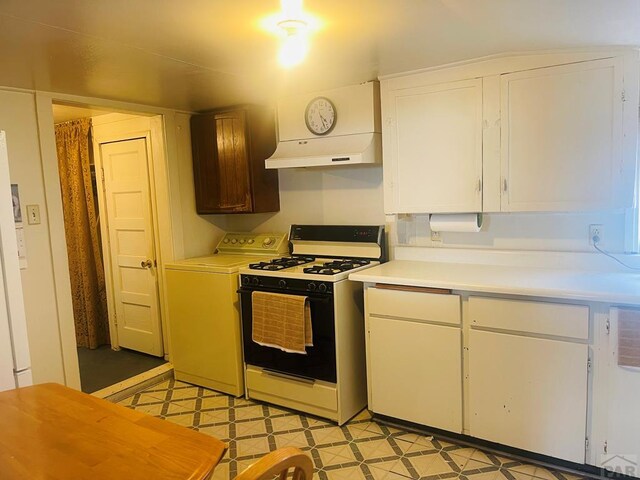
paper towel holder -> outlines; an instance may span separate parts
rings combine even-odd
[[[429,214],[429,223],[431,231],[436,232],[457,232],[476,233],[482,230],[483,222],[483,213],[462,213],[458,214]]]

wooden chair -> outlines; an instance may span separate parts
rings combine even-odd
[[[291,447],[285,447],[276,450],[266,455],[238,475],[234,480],[273,480],[276,474],[278,479],[285,480],[291,469],[293,469],[291,480],[312,480],[313,472],[313,464],[310,458],[297,448]]]

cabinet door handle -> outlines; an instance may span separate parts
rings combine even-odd
[[[507,179],[505,178],[503,178],[503,192],[507,192]]]
[[[141,261],[141,267],[144,268],[150,269],[153,265],[153,262],[149,259],[145,260],[147,261]]]
[[[482,179],[478,179],[477,184],[477,190],[478,192],[482,192]]]

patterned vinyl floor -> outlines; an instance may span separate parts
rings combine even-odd
[[[576,480],[580,477],[527,464],[472,448],[378,424],[372,421],[366,409],[342,428],[327,421],[270,405],[233,397],[177,381],[170,380],[121,401],[123,405],[214,436],[226,442],[230,448],[214,473],[213,480],[225,480],[230,479],[268,452],[283,446],[296,446],[309,453],[313,459],[316,469],[313,479],[330,480],[400,480],[415,479],[510,480]]]

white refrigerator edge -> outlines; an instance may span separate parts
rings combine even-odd
[[[0,130],[0,312],[0,391],[32,384],[31,360],[29,351],[22,285],[19,263],[16,234],[13,212],[13,207],[7,149],[6,133]]]

